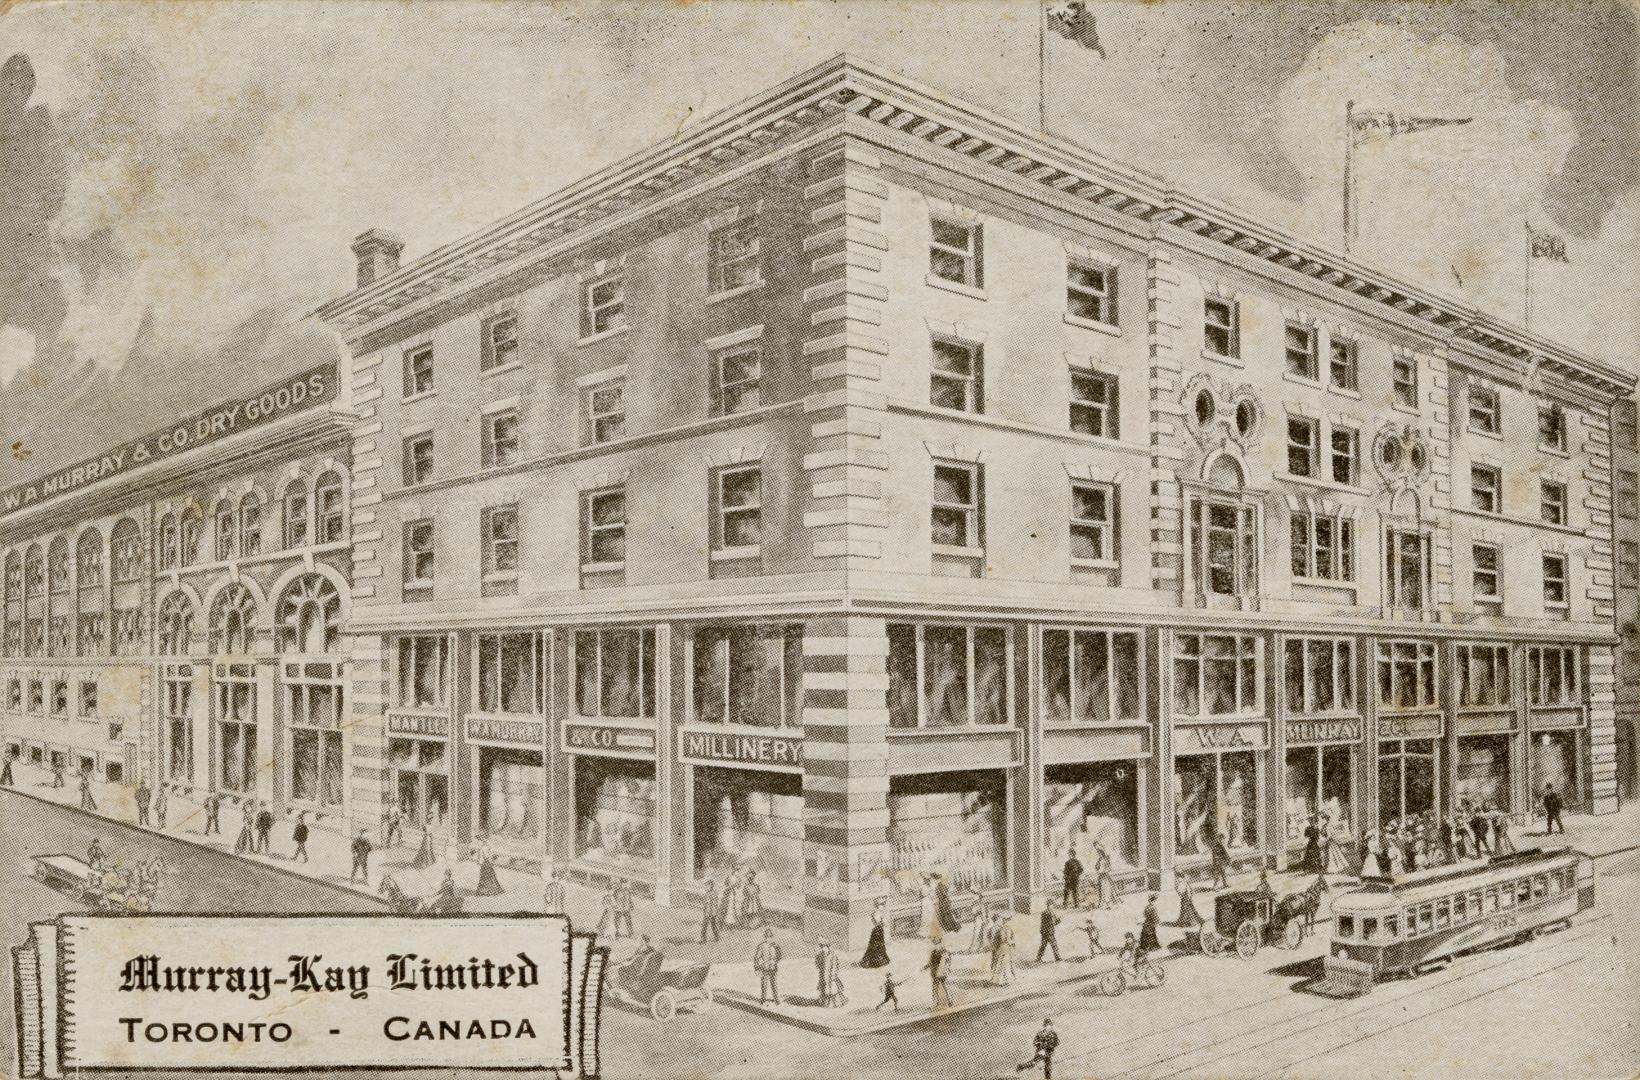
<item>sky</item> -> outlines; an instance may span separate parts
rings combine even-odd
[[[190,0],[184,3],[20,2],[0,18],[0,207],[0,488],[80,457],[178,415],[343,353],[337,337],[304,316],[352,284],[351,237],[372,226],[404,236],[410,260],[836,53],[847,51],[1034,125],[1037,110],[1038,4],[1013,0],[755,0],[618,3],[470,3],[459,0]],[[1640,355],[1640,126],[1636,7],[1625,0],[1449,0],[1426,4],[1327,0],[1091,0],[1106,58],[1050,34],[1045,82],[1050,130],[1324,244],[1338,245],[1344,104],[1473,121],[1375,143],[1359,153],[1361,259],[1512,321],[1522,320],[1526,225],[1566,237],[1569,262],[1534,264],[1533,330],[1633,371]]]

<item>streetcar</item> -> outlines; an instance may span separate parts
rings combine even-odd
[[[1510,944],[1570,925],[1573,916],[1594,906],[1594,870],[1590,856],[1568,848],[1524,850],[1468,865],[1440,867],[1403,876],[1395,880],[1371,879],[1335,900],[1332,941],[1324,963],[1324,978],[1312,989],[1340,998],[1364,994],[1378,979],[1419,974],[1474,950]]]

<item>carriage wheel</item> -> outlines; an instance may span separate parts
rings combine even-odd
[[[1099,977],[1095,987],[1106,996],[1118,996],[1123,993],[1126,987],[1126,980],[1124,974],[1119,970],[1112,970]]]
[[[1236,932],[1235,947],[1238,956],[1244,960],[1251,960],[1255,955],[1260,943],[1260,928],[1250,920],[1242,923]]]
[[[1142,969],[1140,974],[1145,986],[1151,988],[1159,987],[1166,982],[1166,969],[1159,964],[1153,963],[1147,963]]]
[[[1286,923],[1283,933],[1283,944],[1290,950],[1297,950],[1301,945],[1304,938],[1304,929],[1302,923],[1295,918],[1290,920]]]
[[[669,1022],[675,1017],[677,1010],[677,1002],[672,990],[664,989],[657,992],[652,998],[650,1004],[650,1011],[654,1020],[661,1022]]]
[[[1222,952],[1226,943],[1224,938],[1220,937],[1215,931],[1204,926],[1201,930],[1199,936],[1201,951],[1207,956],[1217,956]]]

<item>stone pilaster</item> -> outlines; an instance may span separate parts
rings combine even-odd
[[[1147,340],[1149,355],[1149,433],[1151,452],[1149,478],[1151,578],[1152,588],[1175,596],[1182,583],[1183,563],[1182,507],[1177,480],[1184,461],[1184,410],[1179,398],[1185,377],[1176,340],[1182,324],[1175,293],[1181,279],[1172,266],[1172,254],[1154,243],[1149,254],[1147,277]]]
[[[1615,812],[1618,808],[1616,761],[1615,650],[1609,645],[1589,646],[1586,679],[1589,720],[1588,727],[1589,763],[1588,794],[1592,811],[1598,814]]]

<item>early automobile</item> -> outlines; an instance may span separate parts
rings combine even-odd
[[[1213,924],[1200,927],[1199,935],[1201,951],[1213,957],[1233,950],[1241,959],[1251,959],[1261,945],[1277,945],[1294,950],[1302,944],[1305,931],[1303,921],[1288,916],[1288,908],[1266,890],[1242,890],[1222,893],[1216,897]]]
[[[616,1000],[630,1007],[647,1010],[656,1021],[666,1022],[672,1020],[680,1010],[699,1012],[709,1008],[713,1001],[712,992],[704,985],[711,966],[704,963],[692,964],[670,969],[664,968],[664,954],[658,950],[641,951],[613,969],[610,990]]]

